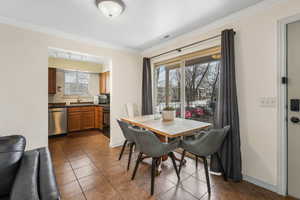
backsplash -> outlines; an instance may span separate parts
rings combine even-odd
[[[94,96],[99,95],[99,74],[97,73],[90,73],[89,76],[89,81],[88,85],[89,95],[87,96],[82,97],[80,96],[65,96],[64,93],[64,70],[60,69],[57,69],[56,74],[56,94],[54,95],[49,94],[48,98],[48,102],[51,103],[56,103],[73,102],[77,102],[77,101],[79,98],[81,102],[93,102],[94,98]]]

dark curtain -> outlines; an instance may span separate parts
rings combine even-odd
[[[152,89],[151,72],[151,68],[150,59],[148,58],[143,58],[143,69],[142,88],[142,115],[146,115],[153,114],[152,101]]]
[[[231,127],[225,140],[224,143],[219,152],[226,173],[229,179],[236,181],[242,181],[241,166],[240,136],[239,123],[239,118],[237,96],[235,69],[234,41],[235,32],[232,29],[222,31],[221,38],[221,62],[220,77],[218,99],[215,121],[215,128],[222,128],[227,125]],[[216,159],[213,155],[211,162],[211,170],[215,172],[219,172],[219,166],[217,161],[216,163]]]

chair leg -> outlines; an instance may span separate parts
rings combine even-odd
[[[209,196],[211,194],[210,181],[209,174],[208,165],[206,157],[203,157],[204,164],[205,170],[206,180],[208,191]]]
[[[173,165],[174,168],[176,172],[176,174],[178,178],[179,181],[180,179],[180,177],[179,172],[176,165],[175,156],[173,152],[170,152],[169,155],[171,158]]]
[[[216,155],[218,162],[220,166],[221,171],[223,175],[224,181],[227,181],[227,175],[225,171],[223,166],[222,161],[218,153],[216,153]]]
[[[180,174],[183,163],[186,152],[186,150],[184,150],[182,154],[181,160],[180,161],[179,170],[179,174]]]
[[[182,164],[183,166],[183,163],[186,151],[184,149],[181,156],[180,164],[179,165],[179,171],[178,171],[180,175]]]
[[[131,159],[133,150],[134,143],[131,143],[130,146],[130,150],[128,159],[127,172],[129,170],[130,166]]]
[[[196,168],[197,170],[198,168],[198,157],[199,156],[195,155]]]
[[[134,180],[138,167],[140,162],[141,162],[143,153],[141,152],[140,152],[136,161],[136,163],[133,174],[131,180]]]
[[[156,160],[157,160],[156,158],[152,158],[152,162],[151,173],[151,197],[154,193],[154,188],[155,178],[156,164]]]
[[[119,156],[119,160],[121,160],[123,154],[127,143],[129,141],[125,140],[123,144],[123,146]]]

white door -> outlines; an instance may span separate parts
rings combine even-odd
[[[288,105],[288,155],[288,195],[293,197],[300,198],[300,109],[299,105],[300,101],[300,21],[287,25],[287,63],[288,85],[287,89],[288,93],[287,95]]]

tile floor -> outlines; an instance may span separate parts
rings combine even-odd
[[[246,182],[238,183],[228,182],[224,182],[221,177],[211,176],[212,191],[212,195],[208,197],[203,166],[200,164],[196,170],[194,160],[187,158],[187,165],[182,169],[180,182],[178,182],[175,172],[169,160],[164,163],[161,175],[156,178],[155,187],[155,195],[150,197],[150,166],[146,163],[141,164],[137,173],[135,181],[131,181],[131,176],[137,154],[135,151],[131,165],[130,171],[126,171],[128,154],[125,152],[121,161],[118,161],[118,156],[121,148],[109,148],[109,139],[97,131],[86,131],[65,136],[52,138],[49,139],[49,147],[51,152],[58,184],[63,200],[141,200],[145,199],[172,200],[194,200],[198,199],[205,200],[256,200],[261,199],[276,200],[289,199],[280,196],[274,193],[263,189]]]

